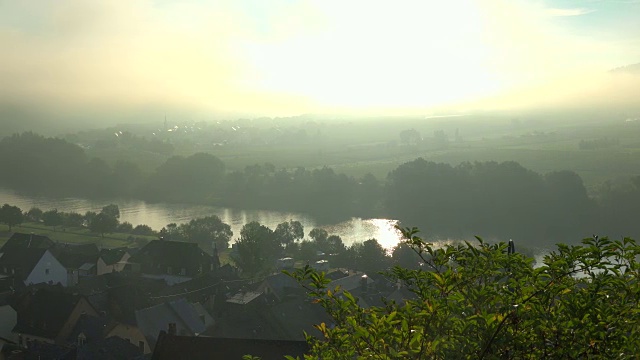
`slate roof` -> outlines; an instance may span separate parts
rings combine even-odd
[[[0,253],[13,249],[20,248],[24,249],[25,248],[50,249],[55,243],[51,239],[46,236],[34,234],[18,233],[14,233],[0,249]]]
[[[155,263],[159,263],[176,268],[183,267],[188,267],[196,263],[201,263],[203,260],[211,262],[211,256],[198,247],[197,243],[182,242],[178,241],[157,240],[153,240],[146,245],[132,256],[129,261],[134,263],[145,258],[151,258]]]
[[[338,286],[343,290],[351,291],[359,288],[362,284],[363,279],[366,279],[367,285],[371,286],[370,285],[374,283],[374,280],[367,276],[363,273],[357,273],[352,275],[335,280],[331,281],[327,286],[330,290]]]
[[[76,360],[76,350],[72,347],[51,344],[44,342],[34,341],[30,343],[29,348],[21,348],[17,354],[12,354],[16,359],[25,360],[39,360],[43,359],[54,360]]]
[[[279,328],[277,322],[267,320],[267,311],[263,308],[254,307],[238,312],[231,313],[227,311],[222,313],[215,320],[214,326],[208,329],[203,335],[207,336],[231,338],[262,339],[275,339],[282,340],[287,339],[287,335]]]
[[[27,294],[17,306],[16,309],[18,316],[17,323],[12,332],[29,334],[50,339],[54,339],[58,334],[79,300],[80,296],[45,288],[41,288],[32,294]]]
[[[349,276],[349,275],[348,271],[346,271],[338,269],[330,272],[325,275],[325,279],[326,278],[330,280],[335,280]]]
[[[78,340],[78,335],[83,334],[87,344],[104,339],[104,335],[107,325],[107,319],[102,317],[98,317],[82,314],[79,318],[69,336],[67,342],[71,344],[76,344]]]
[[[267,285],[272,289],[274,294],[277,298],[281,300],[287,295],[293,293],[304,293],[305,291],[296,280],[289,276],[283,273],[280,273],[266,277],[259,289],[262,291],[266,290]]]
[[[83,294],[96,310],[105,312],[119,322],[132,325],[136,325],[135,311],[151,306],[150,296],[157,294],[160,290],[166,287],[164,280],[154,279],[150,279],[121,272],[98,275],[86,278],[81,278],[79,284],[73,289],[79,293]]]
[[[260,357],[262,360],[283,359],[285,355],[302,358],[304,354],[310,349],[305,341],[268,340],[256,339],[241,339],[177,336],[167,334],[163,331],[160,335],[152,356],[151,360],[163,360],[167,359],[176,360],[205,360],[232,360],[241,359],[245,355],[249,354]]]
[[[150,345],[151,346],[155,345],[158,335],[162,330],[167,329],[169,323],[175,323],[178,334],[185,335],[197,335],[202,333],[207,329],[200,318],[198,310],[190,303],[184,299],[179,299],[136,311],[135,314],[138,327],[142,332]]]
[[[290,299],[284,302],[276,304],[265,310],[266,319],[271,325],[279,330],[280,338],[291,340],[305,340],[304,331],[313,336],[320,337],[323,335],[314,326],[324,322],[328,326],[333,322],[331,318],[320,304],[311,302],[307,299]]]
[[[142,355],[142,353],[138,347],[128,341],[116,336],[112,336],[108,338],[94,342],[88,343],[78,348],[76,360],[110,360],[133,359]]]
[[[387,298],[388,301],[393,301],[397,303],[398,304],[403,305],[405,304],[407,300],[414,300],[418,298],[418,296],[414,293],[409,290],[405,287],[396,290],[389,294]]]
[[[0,271],[4,271],[4,268],[14,269],[16,279],[23,281],[26,279],[43,256],[48,250],[39,248],[25,248],[15,247],[5,251],[4,251],[0,257]]]
[[[220,277],[209,273],[195,277],[188,281],[166,287],[159,292],[159,295],[162,296],[162,302],[170,300],[174,300],[183,297],[192,302],[201,302],[205,301],[213,295],[222,290],[227,291],[228,286]],[[231,286],[236,283],[230,283]]]
[[[99,255],[99,250],[95,244],[56,244],[52,249],[53,254],[64,267],[70,269],[77,269],[86,263],[96,263]]]
[[[245,305],[255,301],[257,299],[264,294],[261,292],[241,291],[227,298],[226,302],[239,305]]]

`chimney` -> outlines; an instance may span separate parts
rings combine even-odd
[[[360,281],[360,285],[363,292],[364,293],[366,293],[368,290],[368,276],[365,274],[361,276]]]
[[[175,336],[177,334],[176,323],[169,323],[168,326],[168,333],[169,335],[173,335]]]

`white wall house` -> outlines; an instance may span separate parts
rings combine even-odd
[[[120,272],[124,270],[126,262],[132,256],[127,252],[116,262],[111,264],[107,264],[102,256],[98,259],[97,264],[97,275],[100,275],[108,273],[116,272]]]
[[[67,270],[53,255],[49,250],[46,250],[40,259],[31,271],[24,281],[25,285],[44,283],[55,284],[59,283],[64,287],[68,286],[68,279]]]
[[[17,324],[17,312],[8,304],[0,304],[0,337],[16,342],[17,342],[17,338],[12,332],[13,327]]]

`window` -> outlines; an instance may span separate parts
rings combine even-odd
[[[145,345],[144,341],[140,341],[138,343],[139,349],[143,354],[145,349]]]
[[[172,274],[172,267],[167,267],[167,274]]]
[[[181,270],[180,274],[182,275],[186,275],[186,268],[181,268]]]
[[[47,274],[47,276],[50,272],[50,269],[46,268],[48,269],[45,269],[45,274]]]

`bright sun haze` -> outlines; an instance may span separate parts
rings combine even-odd
[[[376,112],[424,112],[433,107],[496,101],[509,92],[511,103],[567,89],[567,85],[621,65],[637,62],[640,57],[639,26],[633,14],[640,13],[638,1],[505,0],[392,1],[336,0],[309,1],[277,0],[267,2],[255,0],[196,1],[155,0],[118,2],[46,1],[26,0],[17,2],[0,2],[0,41],[8,51],[0,58],[0,80],[4,85],[0,92],[5,101],[21,104],[36,103],[63,111],[116,108],[167,106],[205,112],[247,113],[272,116],[294,115],[305,112],[367,111]]]

